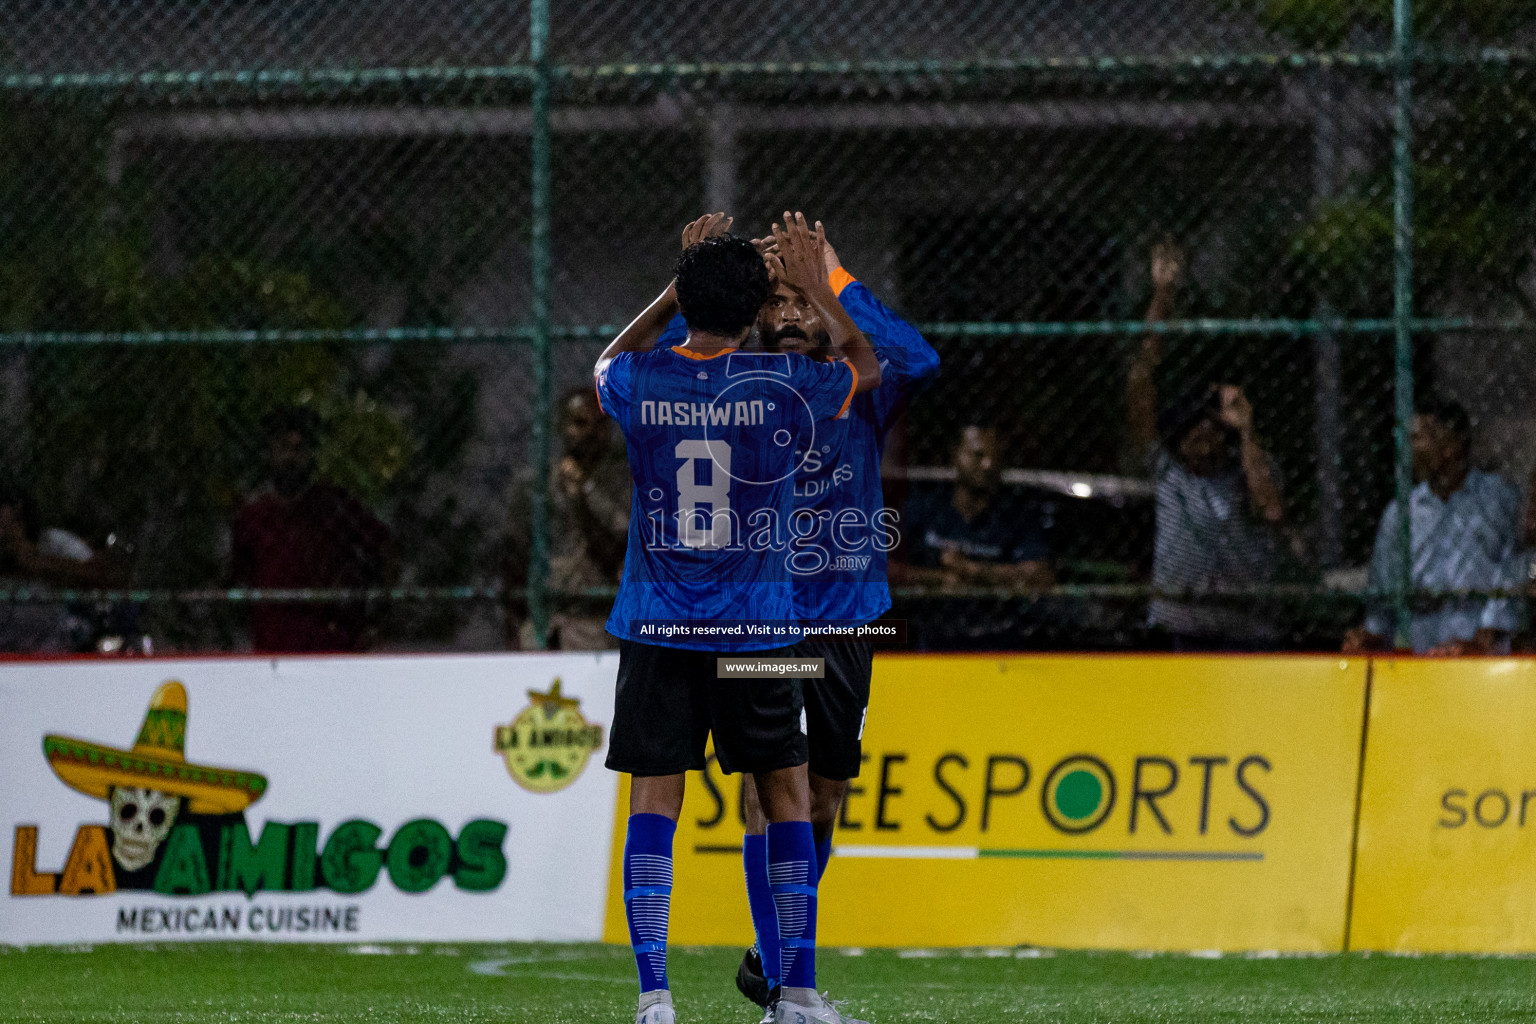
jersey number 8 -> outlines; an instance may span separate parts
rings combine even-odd
[[[674,455],[683,461],[677,472],[679,540],[684,547],[706,550],[718,550],[731,544],[732,518],[730,507],[731,453],[729,446],[722,441],[684,440],[677,443]],[[709,465],[710,484],[697,484],[696,464],[700,460]],[[710,506],[708,512],[701,510],[702,505]]]

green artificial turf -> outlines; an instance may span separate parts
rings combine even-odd
[[[594,945],[414,945],[312,946],[210,943],[139,946],[0,948],[0,1021],[59,1022],[494,1022],[631,1022],[636,993],[628,950]],[[1475,1022],[1536,1021],[1536,959],[1351,956],[1312,958],[1195,957],[1001,950],[869,952],[821,950],[820,981],[852,1012],[873,1022],[1162,1022]],[[739,950],[681,947],[671,957],[671,977],[681,1022],[754,1023],[759,1017],[731,985]]]

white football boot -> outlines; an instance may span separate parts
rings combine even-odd
[[[786,988],[774,1009],[773,1024],[868,1024],[866,1022],[843,1016],[835,1006],[813,990]]]
[[[640,997],[640,1002],[634,1024],[676,1024],[676,1016],[669,991],[661,990],[646,993]]]

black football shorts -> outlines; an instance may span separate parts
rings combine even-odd
[[[716,758],[723,773],[766,772],[807,763],[807,740],[803,727],[799,679],[717,679],[718,657],[788,657],[789,648],[757,652],[699,651],[621,640],[616,700],[606,765],[611,770],[639,776],[671,775],[705,768],[706,739],[713,733]]]
[[[809,770],[827,780],[844,781],[859,776],[862,757],[861,741],[871,690],[873,643],[866,641],[837,641],[811,637],[790,648],[795,657],[824,659],[825,671],[823,679],[804,679],[802,683],[809,752]]]

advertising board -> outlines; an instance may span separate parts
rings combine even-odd
[[[0,860],[10,868],[0,913],[0,943],[208,938],[318,941],[372,939],[596,940],[601,934],[607,855],[617,779],[601,767],[612,708],[616,659],[613,655],[13,662],[0,672]]]
[[[1363,782],[1350,946],[1355,949],[1409,952],[1463,952],[1496,953],[1536,951],[1536,689],[1536,662],[1527,659],[1383,660],[1374,662],[1369,732]]]
[[[1039,945],[1094,948],[1337,951],[1343,946],[1367,665],[1361,658],[878,656],[864,739],[865,765],[844,805],[834,838],[835,853],[820,890],[819,939],[831,944],[897,946]],[[739,777],[722,777],[714,766],[691,776],[676,841],[672,933],[676,942],[746,944],[752,937],[742,881]],[[606,938],[627,944],[619,885],[610,885]],[[619,878],[625,810],[621,792],[610,871]]]

